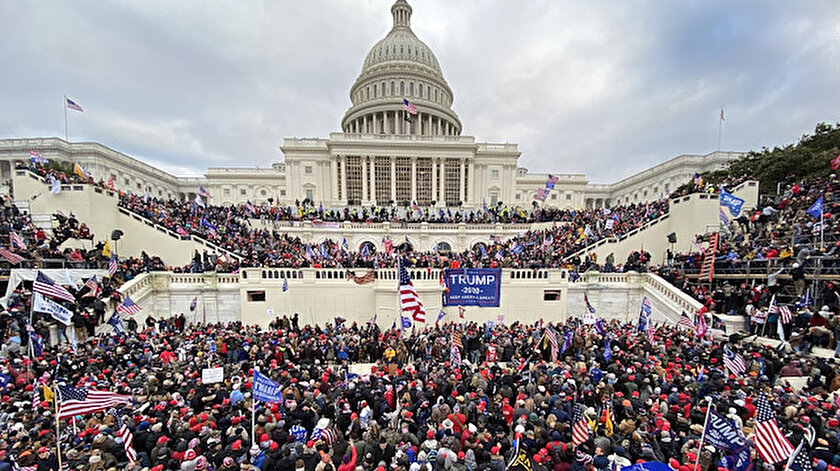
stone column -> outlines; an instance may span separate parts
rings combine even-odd
[[[375,157],[369,156],[370,163],[371,185],[370,192],[371,196],[370,197],[370,201],[376,201],[377,197],[376,196],[376,178]]]
[[[417,201],[417,182],[416,161],[416,157],[412,157],[411,162],[411,197],[412,201]]]
[[[347,173],[346,156],[342,154],[341,159],[341,199],[346,202],[348,198],[347,191]]]
[[[446,200],[445,195],[446,182],[445,175],[445,171],[446,167],[445,162],[446,162],[445,158],[440,158],[440,173],[441,177],[440,179],[439,196],[438,201],[445,203]]]
[[[395,157],[391,156],[390,158],[391,172],[391,200],[396,202],[396,186],[395,179],[396,181],[395,168],[396,168],[395,163]]]
[[[367,115],[364,115],[362,119],[362,133],[364,133],[368,132],[367,125]]]
[[[366,202],[368,200],[367,191],[367,162],[368,156],[361,156],[361,162],[362,170],[361,168],[362,182],[362,199],[361,197],[362,202]]]
[[[433,119],[431,114],[428,114],[427,130],[427,134],[429,135],[433,135],[432,124],[432,119]]]
[[[459,200],[466,203],[465,198],[465,161],[462,157],[460,160],[460,183],[459,196]]]
[[[476,173],[474,160],[470,159],[468,164],[469,174],[469,180],[467,183],[468,187],[465,192],[467,198],[464,203],[468,202],[472,203],[476,202],[478,196],[476,191],[478,179],[476,177]]]
[[[439,203],[437,188],[437,181],[436,177],[437,165],[437,159],[432,157],[431,162],[431,175],[432,183],[431,181],[432,189],[432,199]]]

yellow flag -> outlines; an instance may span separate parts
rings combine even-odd
[[[102,256],[110,258],[111,254],[111,250],[109,240],[106,240],[102,250]]]
[[[610,408],[606,408],[605,430],[605,434],[607,437],[611,437],[613,435],[614,431],[612,419],[612,414]]]
[[[74,163],[74,173],[81,177],[82,178],[88,178],[88,174],[82,168],[78,163]]]
[[[44,400],[48,402],[52,402],[55,396],[52,390],[46,385],[42,385],[43,391],[43,396]]]

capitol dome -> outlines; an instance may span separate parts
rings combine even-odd
[[[345,133],[435,135],[461,135],[461,124],[457,115],[451,108],[453,94],[446,81],[436,57],[429,47],[415,35],[410,26],[412,7],[404,0],[397,0],[392,7],[393,27],[386,37],[375,44],[365,58],[361,73],[351,88],[350,95],[352,105],[342,120],[342,128]],[[404,100],[408,100],[416,109],[416,115],[405,111]]]

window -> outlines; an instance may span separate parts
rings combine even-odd
[[[414,96],[414,82],[410,82],[409,85],[409,96]]]
[[[130,184],[130,180],[129,178],[125,178],[124,181],[125,185],[129,185]]]
[[[229,188],[225,188],[224,190],[223,188],[223,195],[225,196],[229,196],[230,194],[230,190]]]
[[[518,193],[515,195],[515,199],[518,200],[522,199],[521,198],[521,194],[519,193]]]
[[[491,178],[497,179],[498,177],[499,179],[499,171],[500,170],[495,169],[491,170]]]
[[[403,96],[405,95],[405,84],[404,82],[400,82],[400,95]]]
[[[552,194],[551,197],[552,200],[557,200],[557,194],[555,193],[556,194]]]
[[[390,94],[391,96],[395,95],[395,82],[393,81],[392,80],[390,90]]]
[[[305,166],[304,169],[305,174],[312,174],[313,172],[313,167],[311,166]]]
[[[266,196],[267,195],[267,191],[264,189],[263,188],[260,192],[261,197],[262,196]]]
[[[266,302],[266,294],[264,290],[258,291],[247,291],[247,298],[248,302]]]
[[[560,301],[561,297],[561,291],[557,290],[545,290],[544,293],[544,301]]]
[[[312,189],[306,189],[306,198],[310,200],[314,200],[314,190]]]
[[[346,159],[346,185],[347,193],[346,197],[348,200],[352,200],[358,203],[362,200],[362,166],[361,157],[357,156],[348,156]]]
[[[567,200],[571,200],[572,198],[572,194],[568,193],[565,195],[566,199]]]
[[[142,189],[142,185],[141,183],[137,183],[137,187],[138,191],[140,189]]]
[[[396,173],[395,177],[396,195],[396,203],[411,202],[411,158],[405,157],[398,157],[395,161],[395,169]]]
[[[280,190],[280,196],[286,196],[286,190]]]
[[[374,84],[373,89],[373,97],[376,98],[377,98],[377,85]]]
[[[498,202],[499,197],[499,193],[497,192],[491,192],[490,195],[490,205],[492,206],[496,206]],[[520,195],[518,193],[517,195],[517,199],[519,199]]]
[[[379,204],[384,204],[391,200],[391,166],[389,157],[375,157],[374,164],[374,171],[376,180],[375,199]]]
[[[381,84],[381,93],[383,97],[386,95],[386,84],[387,83],[383,82]]]
[[[240,189],[240,195],[244,195],[243,196],[247,194],[247,190],[245,188],[241,188],[243,189]]]

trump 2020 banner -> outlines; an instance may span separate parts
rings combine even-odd
[[[498,307],[500,298],[501,274],[501,269],[449,269],[444,271],[445,283],[448,290],[444,297],[444,306],[465,306]]]

